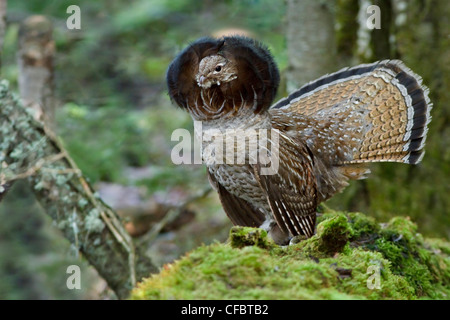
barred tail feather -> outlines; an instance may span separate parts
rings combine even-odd
[[[273,105],[272,110],[286,111],[300,114],[308,118],[320,118],[324,120],[336,113],[334,109],[342,103],[343,108],[357,100],[359,111],[354,113],[348,113],[349,118],[342,119],[342,123],[346,123],[351,126],[356,117],[363,117],[363,133],[360,145],[355,147],[352,160],[345,160],[342,164],[362,164],[372,162],[399,162],[417,164],[422,160],[428,127],[431,117],[430,113],[432,105],[428,96],[429,92],[428,88],[422,84],[422,78],[407,67],[400,60],[384,60],[369,64],[364,64],[349,68],[345,68],[331,74],[326,75],[305,85]],[[353,171],[348,171],[350,175],[355,175]],[[358,178],[364,177],[361,173]]]
[[[379,162],[390,161],[414,164],[420,163],[424,155],[424,147],[431,117],[430,113],[432,105],[428,96],[430,90],[422,84],[422,78],[413,72],[400,61],[393,60],[380,63],[379,71],[389,74],[389,83],[385,91],[402,98],[401,100],[389,99],[380,103],[376,99],[368,106],[371,110],[368,119],[372,127],[365,135],[358,155],[356,155],[353,162]],[[397,89],[397,93],[391,91]],[[383,91],[378,94],[383,95]]]

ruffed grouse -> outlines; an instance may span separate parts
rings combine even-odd
[[[233,161],[211,161],[214,151],[212,140],[203,141],[203,159],[207,164],[210,182],[217,191],[225,211],[234,225],[264,227],[278,244],[286,244],[293,236],[310,237],[315,233],[316,207],[348,185],[348,180],[363,179],[370,173],[367,164],[373,162],[398,162],[416,164],[422,160],[431,107],[427,89],[420,78],[399,60],[386,60],[344,69],[311,82],[272,105],[279,83],[279,71],[268,49],[257,41],[245,37],[233,36],[219,39],[202,38],[191,44],[178,55],[168,68],[167,83],[171,99],[182,108],[187,110],[195,121],[201,121],[203,132],[223,133],[222,139],[228,132],[256,132],[256,139],[246,138],[249,144],[248,151],[234,141],[231,151],[244,153],[244,163]],[[276,172],[262,174],[262,170],[268,167],[267,160],[264,164],[249,151],[252,143],[272,156],[276,154]]]

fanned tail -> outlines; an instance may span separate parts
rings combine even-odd
[[[347,159],[340,164],[362,164],[370,162],[398,162],[416,164],[422,160],[424,153],[424,147],[431,117],[430,113],[432,105],[428,96],[429,92],[428,88],[422,84],[422,78],[407,67],[400,60],[386,60],[369,64],[365,64],[350,68],[346,68],[332,74],[326,75],[309,83],[274,105],[273,109],[288,109],[300,114],[313,117],[322,114],[326,115],[333,105],[351,99],[357,99],[359,107],[364,109],[363,130],[359,145],[353,151],[353,159]],[[349,124],[354,119],[345,119]],[[348,168],[349,177],[353,169]],[[355,178],[362,178],[360,174]]]
[[[368,118],[371,128],[364,136],[359,152],[354,158],[353,163],[389,161],[416,164],[420,162],[424,155],[424,147],[431,117],[430,113],[432,105],[428,96],[429,90],[422,83],[421,77],[414,73],[400,61],[387,61],[380,70],[380,74],[387,74],[383,80],[388,82],[386,88],[377,95],[368,106],[369,110]]]

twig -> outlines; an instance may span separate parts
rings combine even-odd
[[[0,176],[0,184],[4,184],[18,180],[25,179],[34,175],[46,165],[53,163],[65,157],[65,153],[59,153],[59,154],[48,156],[50,157],[43,158],[38,160],[35,165],[34,165],[29,168],[24,172],[16,174],[9,178],[6,178],[6,174],[2,173]]]

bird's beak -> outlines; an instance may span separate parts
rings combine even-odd
[[[202,86],[205,79],[206,78],[202,75],[201,75],[198,80],[199,85]]]

